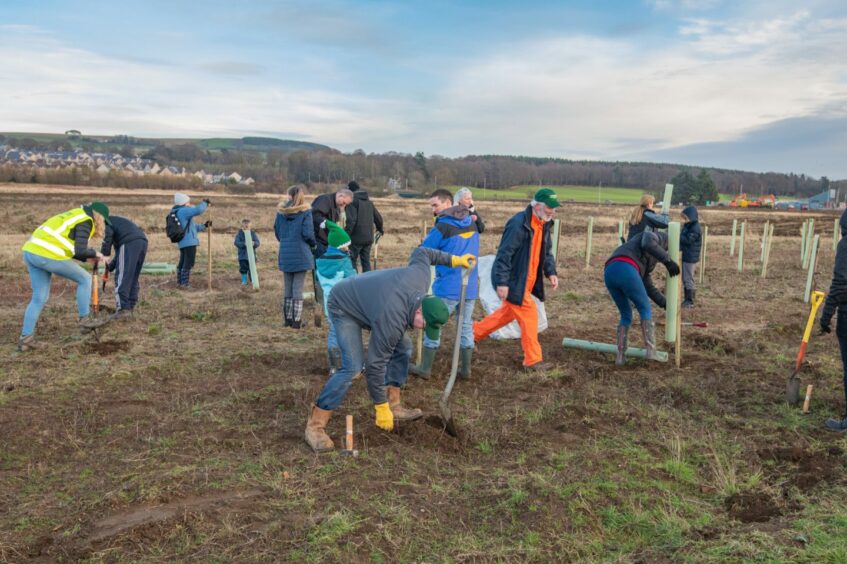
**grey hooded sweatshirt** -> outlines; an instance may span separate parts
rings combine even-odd
[[[452,255],[433,249],[418,247],[412,253],[407,267],[372,271],[340,281],[333,289],[328,300],[328,312],[338,311],[356,320],[362,329],[371,330],[366,363],[366,376],[369,393],[375,404],[386,402],[385,375],[387,364],[408,329],[412,326],[416,312],[430,287],[431,265],[450,265]]]

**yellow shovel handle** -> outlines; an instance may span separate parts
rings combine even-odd
[[[803,342],[807,343],[810,337],[811,333],[818,309],[819,309],[823,302],[825,297],[824,293],[819,291],[814,291],[811,297],[811,307],[809,316],[804,333]]]

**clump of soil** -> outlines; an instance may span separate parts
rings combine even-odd
[[[807,491],[822,482],[832,482],[838,477],[843,464],[842,456],[843,452],[839,447],[831,447],[827,451],[815,452],[808,451],[799,446],[781,447],[761,450],[758,454],[762,460],[770,460],[777,463],[777,473],[787,474],[788,482],[803,491]],[[782,465],[778,463],[788,463]]]
[[[763,493],[751,492],[738,492],[726,498],[724,504],[730,516],[744,523],[759,522],[766,522],[772,518],[783,514],[781,510],[770,497]]]
[[[88,344],[85,349],[85,353],[95,353],[102,356],[106,356],[120,352],[129,351],[130,345],[129,341],[123,340],[111,340],[109,341],[93,342]]]

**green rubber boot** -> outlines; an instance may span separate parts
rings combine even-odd
[[[429,348],[424,347],[422,353],[422,357],[420,365],[410,365],[409,370],[410,373],[422,379],[428,379],[430,376],[433,363],[437,349]]]
[[[461,379],[466,380],[470,379],[471,371],[471,364],[473,353],[473,348],[460,348],[460,367],[458,375]]]

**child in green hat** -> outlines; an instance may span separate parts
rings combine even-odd
[[[327,341],[330,372],[332,374],[341,367],[341,352],[337,341],[336,334],[327,309],[327,305],[332,288],[343,279],[355,276],[357,272],[353,266],[348,251],[351,241],[350,237],[343,228],[328,219],[321,223],[321,228],[327,230],[328,249],[326,253],[316,260],[316,269],[318,281],[323,292],[324,301],[323,305],[325,315],[329,325],[328,337]]]

